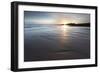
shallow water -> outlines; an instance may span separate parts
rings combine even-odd
[[[31,26],[29,28],[29,24],[28,27],[25,27],[24,32],[24,61],[39,61],[50,60],[54,60],[71,59],[85,59],[90,58],[90,27],[83,27],[69,26],[65,25],[67,26],[62,25],[58,26],[57,25],[47,26],[40,26],[42,25],[35,26],[37,25]]]

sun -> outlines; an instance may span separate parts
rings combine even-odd
[[[61,23],[65,25],[66,24],[71,23],[67,20],[62,20],[62,22]]]
[[[68,24],[68,21],[63,21],[64,26],[66,24]]]

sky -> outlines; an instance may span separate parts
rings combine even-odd
[[[90,14],[78,13],[70,13],[56,12],[46,12],[32,11],[24,11],[24,23],[27,24],[62,24],[75,23],[90,23]]]

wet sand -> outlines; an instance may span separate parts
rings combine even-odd
[[[25,28],[24,31],[24,61],[28,62],[29,61],[39,61],[56,60],[61,60],[78,59],[85,59],[90,58],[90,28],[88,27],[79,27],[75,26],[73,27],[69,26],[65,26],[61,25],[63,26],[42,26],[40,27],[36,26],[38,27]]]

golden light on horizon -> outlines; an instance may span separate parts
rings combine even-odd
[[[75,19],[69,18],[62,16],[58,18],[55,20],[56,25],[57,24],[61,24],[65,26],[63,26],[64,28],[68,27],[64,25],[71,24],[71,23],[75,24],[79,23],[79,21]]]
[[[67,24],[72,23],[76,23],[74,24],[78,23],[78,20],[76,20],[69,18],[64,18],[62,17],[57,19],[57,23],[66,25]]]
[[[70,23],[70,21],[66,19],[63,18],[60,22],[60,23],[64,25],[62,25],[62,29],[65,33],[68,27],[66,24]]]
[[[66,24],[70,23],[70,21],[66,20],[62,20],[61,23],[65,25]]]
[[[55,23],[62,24],[68,24],[72,22],[71,19],[62,17],[58,17],[60,18],[56,19]]]

